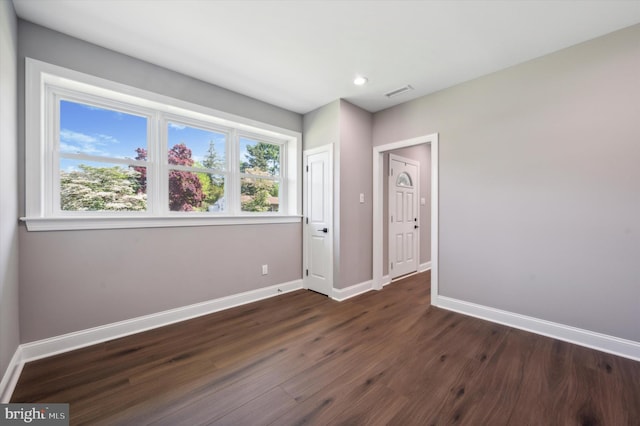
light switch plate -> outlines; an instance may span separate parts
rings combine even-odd
[[[423,196],[422,198],[421,196],[420,203],[422,206],[426,205],[426,200]]]
[[[359,199],[360,203],[364,203],[365,201],[365,197],[364,193],[360,193]]]

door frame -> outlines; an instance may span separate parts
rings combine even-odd
[[[391,169],[391,160],[402,162],[416,166],[417,176],[414,178],[415,182],[413,187],[415,192],[414,201],[415,212],[418,218],[420,217],[420,211],[421,207],[419,201],[421,193],[420,182],[420,162],[391,153],[389,153],[389,169]],[[416,257],[416,273],[419,269],[420,265],[420,231],[417,231],[414,244],[416,245],[414,252],[414,256]],[[386,177],[389,183],[387,198],[388,199],[387,206],[388,217],[391,217],[391,204],[392,180],[390,175]],[[389,224],[388,241],[389,265],[391,262],[391,246],[392,248],[391,239],[392,235],[391,224]],[[391,277],[391,270],[389,270],[390,279],[395,279]],[[402,277],[398,277],[399,280]]]
[[[372,288],[380,291],[385,283],[383,279],[383,192],[384,188],[383,179],[387,177],[383,175],[383,157],[385,152],[406,147],[423,144],[430,144],[431,148],[431,269],[431,304],[437,307],[438,303],[438,225],[439,221],[438,192],[438,170],[439,158],[438,133],[431,134],[381,145],[373,147],[373,192],[372,196],[373,206],[373,255]]]
[[[333,208],[334,204],[334,198],[333,147],[333,143],[325,145],[303,151],[303,201],[303,215],[302,222],[303,244],[302,269],[302,282],[304,290],[308,288],[306,271],[308,264],[308,237],[306,227],[306,220],[308,216],[308,193],[307,189],[308,181],[308,174],[306,171],[308,164],[308,156],[324,152],[328,152],[328,163],[329,195],[328,199],[330,215],[328,227],[332,231],[328,234],[330,239],[329,250],[329,260],[330,258],[329,272],[331,276],[331,287],[327,296],[330,298],[334,298],[334,280],[335,276],[333,267],[334,261],[334,245],[335,241],[334,212]]]

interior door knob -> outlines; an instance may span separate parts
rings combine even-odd
[[[419,225],[414,225],[414,229],[418,229],[419,227]]]
[[[324,233],[328,233],[328,228],[324,227],[326,228],[319,229],[318,231],[320,231]]]

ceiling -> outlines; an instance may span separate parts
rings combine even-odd
[[[369,111],[374,112],[546,54],[640,22],[640,1],[549,1],[472,1],[296,0],[126,0],[13,0],[19,17],[93,43],[194,77],[299,113],[305,113],[339,98],[345,99]],[[415,90],[390,99],[383,94],[408,84]],[[365,86],[354,86],[353,79],[360,73],[370,80]]]

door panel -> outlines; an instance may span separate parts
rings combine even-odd
[[[309,263],[308,267],[310,276],[312,276],[321,279],[326,279],[327,274],[326,269],[326,263],[324,258],[325,244],[326,238],[318,236],[312,236],[311,239],[310,250]]]
[[[409,233],[408,235],[407,233],[406,243],[405,247],[406,247],[405,253],[406,253],[405,259],[408,263],[414,260],[414,243],[415,245],[414,237],[414,233]]]
[[[405,221],[408,222],[413,222],[415,217],[416,217],[414,211],[413,207],[414,199],[414,194],[412,193],[406,193],[405,196]]]
[[[322,223],[326,222],[326,217],[324,193],[325,167],[324,162],[317,158],[310,160],[308,165],[309,169],[309,178],[311,187],[309,193],[311,195],[310,200],[310,211],[309,218],[311,223]]]
[[[311,154],[305,153],[305,178],[306,182],[305,189],[305,207],[306,215],[304,223],[305,251],[305,268],[303,280],[306,288],[330,296],[333,284],[332,244],[333,246],[332,213],[331,145],[324,149],[316,150]]]
[[[404,235],[402,234],[396,234],[396,264],[400,263],[403,261],[404,257]]]
[[[393,195],[389,196],[389,228],[390,232],[389,245],[390,258],[389,272],[392,279],[402,275],[417,271],[418,265],[418,208],[417,202],[418,196],[419,168],[417,163],[391,154],[389,164],[389,193]]]
[[[404,204],[404,196],[403,192],[396,192],[396,213],[395,217],[397,218],[397,221],[402,222],[404,217],[405,216],[403,212]]]

